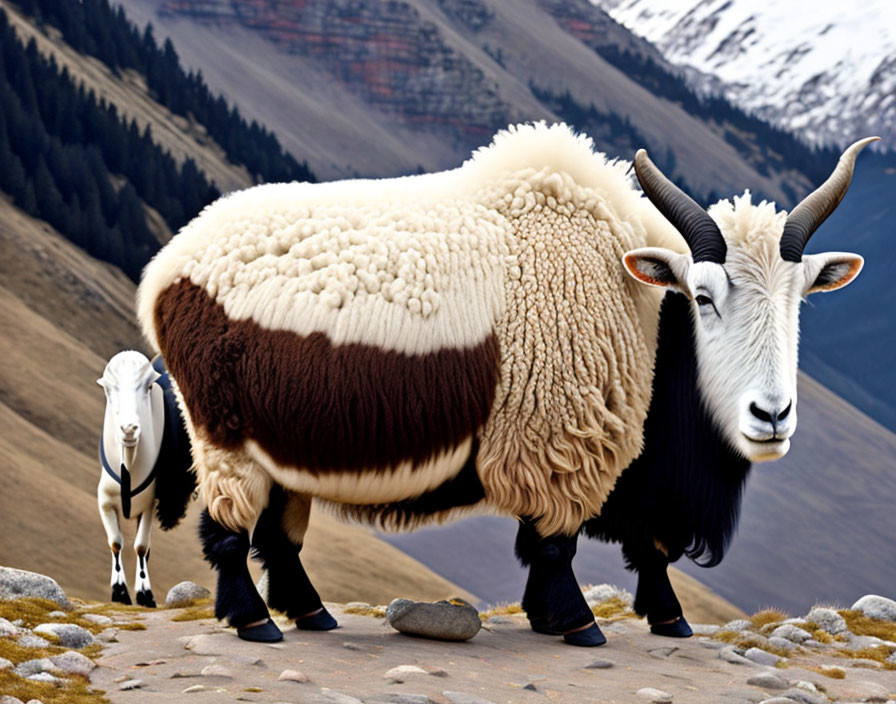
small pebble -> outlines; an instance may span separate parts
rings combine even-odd
[[[139,679],[129,679],[119,684],[119,689],[125,691],[137,689],[144,687],[144,682]]]
[[[795,700],[785,697],[781,696],[777,696],[772,698],[763,700],[759,704],[797,704]]]
[[[700,638],[698,641],[701,646],[708,649],[716,650],[720,650],[726,647],[725,642],[713,640],[709,638]]]
[[[64,611],[55,610],[48,613],[47,616],[51,618],[65,618],[68,616]]]
[[[782,638],[795,643],[799,644],[811,639],[811,634],[798,626],[791,624],[784,624],[774,629],[770,635],[773,638]]]
[[[711,636],[718,632],[721,628],[720,626],[712,624],[691,624],[691,628],[695,636]]]
[[[526,690],[536,692],[538,691],[537,687],[533,684],[529,683],[525,685],[524,684],[523,689]]]
[[[306,683],[310,681],[309,677],[307,675],[300,671],[292,669],[286,669],[279,675],[278,680],[283,681],[290,681],[300,683]]]
[[[416,694],[392,692],[379,694],[365,699],[365,704],[436,704],[427,695],[421,694]]]
[[[613,667],[613,662],[606,660],[596,660],[591,663],[585,666],[584,669],[607,669]]]
[[[49,641],[39,636],[30,633],[26,633],[18,638],[17,642],[21,647],[36,648],[45,648],[51,645]]]
[[[45,672],[40,672],[27,677],[28,680],[43,682],[48,683],[59,683],[63,681],[49,673]]]
[[[672,703],[673,695],[661,690],[650,687],[637,690],[636,695],[655,704],[667,704]]]
[[[14,664],[10,660],[0,657],[0,671],[14,668]]]
[[[338,704],[364,704],[359,699],[341,692],[327,688],[322,688],[321,693],[328,699]]]
[[[186,688],[186,689],[182,690],[182,693],[192,693],[205,691],[208,689],[204,685],[198,684]]]
[[[733,646],[728,645],[720,650],[718,657],[726,661],[734,664],[749,665],[754,665],[755,663],[736,652]]]
[[[395,683],[402,683],[412,676],[417,675],[428,675],[427,671],[417,666],[411,665],[403,665],[394,667],[386,672],[383,677],[388,680]]]
[[[50,658],[50,662],[61,671],[68,674],[75,674],[87,676],[97,665],[90,659],[78,652],[74,651],[68,651],[59,655]]]
[[[796,647],[795,643],[791,641],[784,638],[776,637],[770,637],[768,640],[768,645],[780,649],[787,651],[792,651]]]
[[[802,704],[829,704],[829,700],[821,694],[815,693],[802,689],[794,687],[781,693],[786,697]]]
[[[232,678],[233,676],[230,670],[221,665],[215,664],[211,664],[206,666],[200,671],[200,675],[208,677],[215,677]]]
[[[84,620],[97,625],[110,625],[114,623],[113,619],[107,616],[101,614],[91,613],[87,613],[82,616]]]

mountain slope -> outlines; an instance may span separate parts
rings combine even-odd
[[[562,118],[551,103],[537,99],[535,88],[570,97],[578,104],[637,126],[639,146],[651,147],[664,163],[667,150],[674,155],[672,170],[702,198],[711,191],[731,193],[750,187],[784,203],[808,189],[810,180],[790,164],[750,160],[752,136],[742,130],[736,143],[729,124],[693,118],[675,99],[658,98],[575,34],[576,23],[565,22],[571,5],[633,60],[663,62],[658,53],[583,0],[566,3],[531,0],[511,5],[490,1],[412,0],[390,3],[358,2],[241,2],[237,0],[124,0],[128,15],[141,25],[150,21],[158,34],[171,37],[186,64],[200,71],[211,86],[233,98],[241,110],[270,126],[290,150],[307,156],[310,166],[325,178],[351,175],[384,176],[456,166],[496,130],[516,121]],[[598,145],[612,154],[631,158],[634,144],[625,134],[600,133]]]
[[[896,128],[896,6],[888,0],[872,0],[860,4],[816,3],[807,13],[805,3],[794,0],[772,3],[757,3],[746,0],[592,0],[633,32],[653,42],[670,62],[696,71],[715,80],[694,76],[695,83],[722,91],[729,99],[777,125],[784,126],[811,142],[844,145],[862,136],[879,133],[893,149]]]

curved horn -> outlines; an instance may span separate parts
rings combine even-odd
[[[726,261],[727,245],[717,225],[703,208],[665,177],[650,159],[645,149],[639,149],[635,155],[633,163],[638,180],[644,192],[665,218],[672,223],[685,239],[691,251],[693,262],[708,261],[722,264]]]
[[[881,138],[869,137],[855,142],[843,152],[834,170],[824,183],[800,202],[788,215],[780,242],[780,254],[785,261],[800,262],[805,246],[814,232],[837,207],[846,193],[852,178],[855,162],[859,152],[867,145]]]

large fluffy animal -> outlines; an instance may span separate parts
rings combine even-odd
[[[133,546],[137,557],[135,581],[136,599],[139,605],[155,607],[148,568],[153,507],[163,531],[175,527],[185,514],[189,500],[196,486],[189,443],[165,367],[159,356],[151,362],[140,352],[128,350],[117,353],[110,359],[97,383],[104,389],[106,400],[103,429],[99,444],[99,458],[102,471],[97,490],[98,508],[112,554],[111,601],[131,604],[121,559],[122,539],[120,520],[136,519],[139,523]]]
[[[238,628],[241,638],[270,640],[280,637],[250,579],[245,561],[251,546],[269,571],[268,604],[289,614],[301,629],[335,627],[298,560],[312,496],[328,502],[344,515],[402,529],[483,507],[521,517],[529,536],[522,550],[533,569],[526,600],[533,626],[584,646],[604,642],[570,570],[576,535],[585,521],[599,515],[621,472],[643,455],[656,370],[667,368],[656,356],[670,326],[686,337],[693,314],[701,379],[680,380],[705,387],[704,404],[736,453],[755,460],[784,454],[795,424],[797,304],[805,292],[842,286],[857,274],[861,259],[839,253],[800,258],[801,246],[778,244],[783,219],[769,205],[751,206],[748,196],[719,211],[730,247],[714,221],[660,175],[642,152],[635,161],[639,178],[660,212],[631,187],[624,164],[610,162],[563,124],[511,127],[457,170],[398,179],[258,186],[212,203],[159,253],[145,271],[138,295],[139,318],[148,340],[163,354],[182,399],[207,512],[202,527],[205,554],[219,572],[216,614]],[[674,304],[662,303],[666,289],[676,291]]]

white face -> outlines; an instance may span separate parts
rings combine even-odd
[[[153,384],[159,376],[145,356],[136,351],[125,351],[117,354],[108,362],[102,377],[96,381],[104,389],[107,402],[107,418],[111,414],[118,444],[126,448],[134,448],[138,444],[140,435],[140,417],[151,418],[150,405],[150,396]]]
[[[863,266],[861,256],[844,253],[804,255],[801,262],[783,261],[776,244],[751,251],[729,245],[725,263],[693,262],[690,256],[658,248],[635,249],[624,256],[624,265],[631,275],[645,284],[675,289],[691,299],[695,323],[698,376],[703,401],[731,446],[751,461],[774,460],[786,455],[797,424],[797,354],[799,330],[799,303],[811,292],[836,290],[853,280]]]

